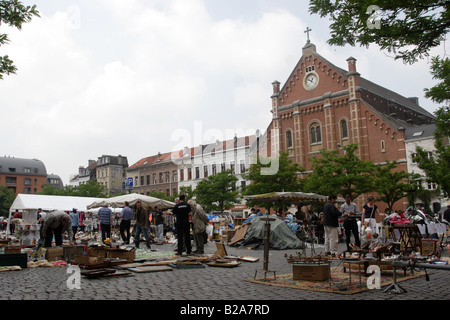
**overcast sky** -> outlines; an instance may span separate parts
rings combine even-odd
[[[24,0],[25,5],[37,4],[41,17],[23,26],[21,31],[0,26],[0,32],[9,34],[11,43],[0,48],[0,55],[8,54],[18,68],[17,75],[6,76],[0,83],[0,103],[2,122],[0,129],[0,155],[21,158],[36,158],[43,161],[49,174],[58,174],[67,185],[71,175],[77,174],[79,166],[87,166],[89,158],[95,160],[102,155],[126,155],[130,165],[145,157],[161,152],[167,152],[232,137],[236,131],[239,137],[259,129],[264,132],[270,121],[272,82],[277,80],[284,84],[301,56],[306,40],[305,30],[308,25],[312,29],[311,40],[317,47],[317,52],[339,67],[347,69],[346,59],[351,56],[357,58],[357,68],[361,76],[408,97],[419,97],[420,104],[431,113],[439,106],[424,98],[423,89],[435,85],[429,72],[430,62],[427,58],[411,66],[395,60],[375,46],[369,48],[351,47],[330,47],[326,42],[329,38],[329,20],[308,14],[308,1],[287,0],[78,0]],[[431,53],[442,56],[446,53],[445,43]]]

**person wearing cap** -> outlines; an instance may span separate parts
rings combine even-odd
[[[79,226],[80,220],[79,213],[78,215],[77,209],[73,208],[72,213],[71,211],[70,215],[69,215],[72,221],[71,225],[73,234],[73,239],[75,242],[75,236]]]

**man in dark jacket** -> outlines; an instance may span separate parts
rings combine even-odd
[[[338,240],[338,236],[339,216],[341,216],[341,212],[336,208],[335,204],[337,199],[337,195],[330,195],[328,198],[328,202],[325,204],[323,209],[324,217],[325,247],[325,254],[337,255]]]
[[[139,249],[140,240],[140,236],[141,232],[143,233],[146,241],[147,249],[151,249],[150,241],[147,229],[148,229],[149,225],[149,217],[148,213],[143,207],[141,201],[136,202],[136,220],[135,231],[136,229],[135,236],[135,247]]]
[[[192,250],[191,242],[190,237],[190,226],[189,217],[191,210],[190,205],[186,202],[185,195],[179,195],[180,202],[176,204],[173,209],[173,213],[176,217],[176,224],[177,238],[178,246],[176,254],[181,255],[185,247],[187,254],[191,254]]]

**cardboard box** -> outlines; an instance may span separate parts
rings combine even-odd
[[[58,261],[63,259],[64,255],[63,247],[48,247],[50,248],[45,248],[47,249],[46,254],[46,260],[51,261]]]
[[[310,264],[306,265],[302,264],[293,264],[293,280],[297,280],[320,281],[325,281],[329,279],[329,265],[314,265]]]
[[[106,258],[125,259],[129,262],[131,263],[134,262],[135,256],[135,249],[130,250],[112,249],[108,248],[106,251]]]
[[[27,252],[27,261],[30,262],[45,260],[46,258],[46,251],[48,251],[44,248],[42,248],[38,251],[34,250]]]
[[[63,249],[63,260],[67,262],[72,262],[75,257],[78,256],[82,256],[87,254],[87,247],[85,246],[64,246]]]
[[[94,256],[106,258],[106,247],[93,247],[88,249],[88,253],[90,256]]]
[[[421,242],[421,252],[422,256],[427,256],[432,255],[437,253],[438,249],[438,240],[436,239],[422,239]]]
[[[72,262],[75,265],[95,265],[104,263],[104,258],[102,257],[93,256],[87,255],[84,255],[80,256],[75,256]]]

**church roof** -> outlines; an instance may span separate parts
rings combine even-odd
[[[416,114],[416,118],[427,119],[426,122],[430,122],[434,121],[434,116],[419,105],[417,98],[407,98],[393,91],[375,83],[363,77],[359,76],[360,81],[359,82],[360,86],[356,90],[362,93],[363,97],[362,99],[366,105],[369,105],[381,115],[386,116],[386,119],[403,127],[411,126],[411,123],[400,117],[390,117],[389,105],[401,107],[402,112]],[[337,66],[316,52],[316,48],[314,44],[309,41],[304,47],[302,56],[287,80],[279,92],[285,92],[290,84],[290,80],[294,75],[307,54],[312,55],[319,59],[330,68],[339,73],[344,79],[348,79],[349,71]],[[383,106],[364,97],[364,93],[367,97],[368,92],[386,100],[385,103],[389,106]],[[302,101],[295,101],[294,104],[306,104],[317,100],[321,100],[322,97],[319,97]],[[289,105],[279,106],[280,110],[293,106],[293,104],[287,104]],[[349,90],[345,88],[343,92],[348,91]],[[348,60],[355,58],[351,57]]]

